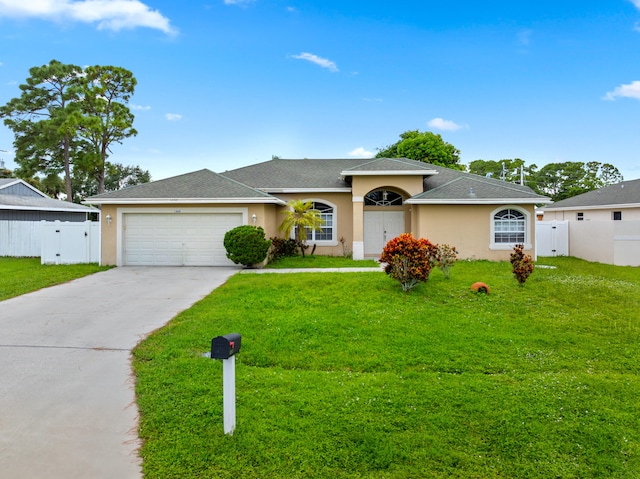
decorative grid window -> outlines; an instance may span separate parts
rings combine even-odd
[[[578,212],[576,215],[576,220],[579,221],[583,221],[584,219],[584,213],[582,212]]]
[[[369,192],[365,197],[365,205],[372,206],[401,206],[403,201],[401,195],[392,191],[387,190],[383,189],[380,189]]]
[[[494,215],[494,239],[495,243],[507,244],[525,243],[526,223],[525,215],[521,212],[513,209],[506,209],[500,211]]]
[[[618,221],[622,220],[622,212],[620,211],[614,211],[612,214],[612,219]]]
[[[321,230],[315,231],[307,227],[307,240],[312,242],[325,241],[332,241],[334,234],[334,210],[332,206],[318,202],[313,202],[312,208],[320,212],[320,216],[324,223]]]

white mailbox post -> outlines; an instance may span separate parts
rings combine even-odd
[[[237,333],[231,333],[223,336],[218,336],[212,339],[211,354],[211,359],[221,359],[223,364],[223,395],[224,433],[228,435],[232,435],[236,426],[236,402],[235,379],[235,354],[240,350],[241,344],[241,335]]]

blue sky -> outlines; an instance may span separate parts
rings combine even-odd
[[[154,180],[203,168],[219,172],[268,160],[274,155],[284,158],[331,158],[370,157],[408,130],[434,131],[461,150],[462,161],[520,158],[539,167],[547,163],[569,161],[613,163],[627,179],[640,178],[640,0],[566,1],[388,1],[220,0],[200,1],[119,0],[0,0],[0,105],[17,96],[30,68],[53,60],[85,66],[98,64],[121,66],[131,70],[139,82],[131,103],[138,135],[113,148],[111,161],[148,168]],[[13,169],[12,131],[0,125],[0,158]]]

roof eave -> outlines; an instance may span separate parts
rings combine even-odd
[[[260,198],[171,198],[153,198],[149,199],[141,198],[113,198],[95,199],[87,198],[82,204],[112,205],[116,204],[121,205],[133,205],[150,204],[154,205],[171,203],[176,204],[227,204],[231,203],[250,204],[273,204],[284,205],[287,203],[277,197],[264,197]]]
[[[405,201],[406,204],[414,204],[418,205],[423,204],[434,204],[438,205],[451,204],[463,205],[484,204],[531,204],[548,203],[552,201],[548,198],[493,198],[481,199],[477,198],[455,199],[417,199],[411,198]]]
[[[0,204],[0,209],[5,210],[37,211],[56,212],[63,212],[84,213],[82,214],[100,212],[100,210],[92,207],[86,206],[87,210],[67,208],[48,207],[28,206],[8,205]]]
[[[267,188],[259,190],[272,194],[299,193],[349,193],[352,191],[351,188]]]
[[[598,205],[576,206],[563,206],[557,207],[551,206],[543,208],[546,211],[583,210],[610,209],[617,209],[640,208],[640,203],[624,203],[622,204],[612,204]]]
[[[365,170],[361,171],[357,170],[350,170],[342,171],[340,174],[343,178],[351,176],[433,176],[438,174],[437,170],[428,169],[423,170],[378,170],[380,171],[372,170]]]

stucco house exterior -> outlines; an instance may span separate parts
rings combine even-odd
[[[549,205],[544,208],[544,221],[567,221],[569,236],[569,254],[587,260],[623,266],[640,266],[640,179],[623,182],[579,195]]]
[[[507,260],[514,244],[523,242],[527,251],[534,252],[535,205],[550,201],[526,187],[408,159],[275,159],[222,173],[202,170],[87,198],[86,203],[102,207],[102,263],[118,265],[229,265],[222,242],[225,232],[241,224],[252,224],[263,227],[268,238],[281,235],[278,230],[288,201],[295,199],[312,200],[326,222],[322,231],[310,232],[308,242],[316,247],[316,254],[339,255],[349,252],[357,259],[378,257],[387,241],[406,231],[436,243],[447,243],[457,247],[461,258]]]

